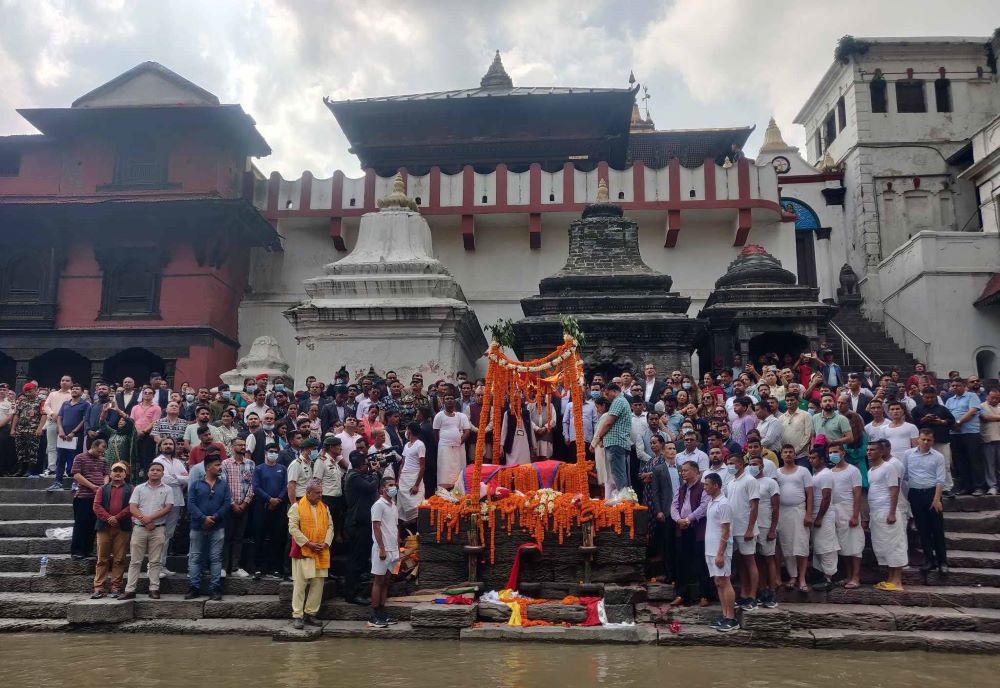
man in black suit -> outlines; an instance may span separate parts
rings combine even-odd
[[[339,385],[333,388],[333,400],[329,403],[321,407],[320,412],[321,429],[324,435],[328,433],[332,427],[338,423],[344,423],[347,417],[351,416],[356,417],[356,406],[349,403],[348,398],[348,390],[346,386]]]
[[[141,399],[141,396],[135,387],[135,382],[133,378],[129,377],[124,377],[122,385],[123,389],[115,394],[117,408],[127,416],[129,416],[133,407],[137,405]]]
[[[644,366],[643,399],[647,404],[655,404],[659,399],[666,387],[665,382],[657,379],[656,374],[657,372],[654,364],[647,362]]]
[[[150,385],[154,391],[153,402],[158,405],[165,411],[171,392],[161,374],[156,372],[150,374]]]

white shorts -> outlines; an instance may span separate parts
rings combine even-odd
[[[757,548],[757,553],[766,556],[774,556],[776,551],[777,537],[773,540],[767,540],[767,534],[769,529],[760,529],[756,540]]]
[[[386,559],[380,559],[378,545],[376,542],[372,547],[371,562],[371,575],[386,575],[391,569],[395,569],[400,559],[400,555],[398,551],[386,551]]]
[[[715,566],[715,556],[705,555],[706,562],[709,574],[712,577],[726,576],[727,577],[731,575],[731,560],[732,552],[728,549],[724,556],[724,565],[721,569]]]
[[[757,548],[758,536],[755,535],[753,539],[749,541],[745,540],[742,534],[734,539],[739,552],[742,555],[751,555],[755,554]]]

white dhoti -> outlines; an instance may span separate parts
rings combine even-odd
[[[464,445],[455,447],[439,445],[437,461],[437,487],[445,486],[448,490],[458,482],[466,465]]]
[[[781,505],[780,509],[777,535],[787,572],[791,578],[797,577],[798,573],[796,557],[804,557],[809,555],[810,543],[809,534],[804,524],[804,505],[792,506]]]
[[[407,470],[403,469],[398,480],[397,504],[399,517],[402,522],[408,522],[416,520],[418,515],[418,507],[424,497],[424,489],[422,480],[418,481],[419,470]],[[413,495],[411,491],[414,486],[418,487],[417,494]]]
[[[894,568],[905,567],[908,563],[908,545],[906,531],[906,517],[898,508],[894,525],[886,522],[888,512],[884,511],[871,514],[869,524],[873,548],[878,564]]]
[[[828,512],[823,519],[819,528],[813,527],[811,535],[813,554],[813,567],[828,576],[832,576],[837,571],[837,556],[839,548],[839,544],[836,533],[836,528],[834,514]]]
[[[858,557],[862,554],[865,543],[864,532],[860,525],[860,516],[858,524],[854,527],[850,527],[850,521],[853,511],[853,506],[851,502],[841,502],[834,505],[836,532],[841,556],[850,557]]]

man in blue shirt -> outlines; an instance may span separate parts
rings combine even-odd
[[[955,423],[952,427],[951,438],[954,477],[957,493],[978,496],[983,495],[985,486],[981,452],[982,446],[981,433],[980,405],[979,396],[966,390],[966,382],[959,377],[950,382],[951,395],[947,398],[945,405],[955,418]]]
[[[82,396],[82,386],[77,382],[71,386],[71,397],[61,405],[57,418],[57,436],[59,445],[57,449],[57,460],[55,481],[47,490],[52,491],[62,490],[62,482],[64,475],[69,474],[74,457],[83,451],[84,427],[86,417],[91,405]],[[75,444],[69,446],[70,441]]]
[[[255,468],[253,478],[253,487],[255,496],[253,520],[254,528],[256,564],[255,579],[263,576],[280,578],[283,572],[287,526],[287,468],[279,460],[278,445],[273,442],[266,445],[264,462]]]
[[[227,481],[220,479],[221,465],[221,455],[215,450],[206,454],[202,464],[204,468],[204,477],[196,481],[192,475],[189,480],[187,505],[190,518],[190,542],[188,559],[190,591],[184,599],[197,599],[200,595],[201,574],[204,567],[204,557],[208,555],[211,575],[211,599],[217,601],[222,600],[221,577],[224,536],[224,517],[231,505],[231,497]]]
[[[920,430],[916,447],[906,451],[904,455],[905,479],[909,487],[908,496],[925,561],[921,568],[925,574],[937,566],[942,574],[948,574],[946,546],[941,498],[946,482],[945,457],[934,449],[934,430],[928,426]]]

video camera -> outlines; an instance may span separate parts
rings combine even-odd
[[[401,457],[395,449],[390,447],[373,453],[368,455],[368,462],[371,469],[380,472],[393,463],[401,460]]]

